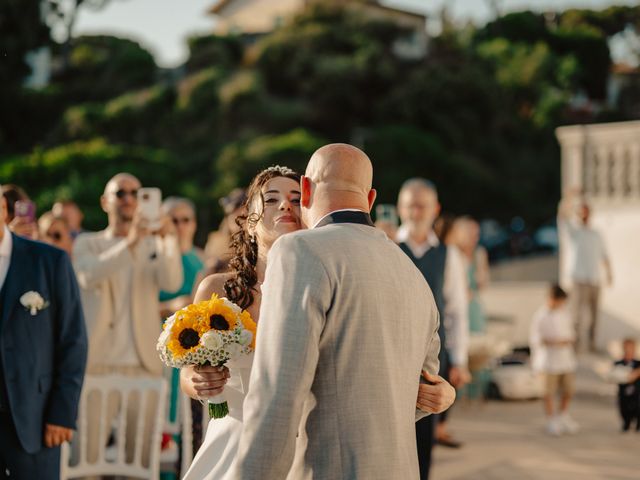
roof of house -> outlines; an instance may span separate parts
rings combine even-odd
[[[614,74],[629,75],[636,75],[640,74],[640,68],[632,66],[626,63],[615,63],[610,67],[610,72]]]
[[[217,0],[216,4],[215,4],[209,9],[207,13],[212,14],[219,14],[222,9],[230,3],[233,1],[231,0]]]
[[[392,11],[405,13],[409,15],[426,18],[426,14],[413,11],[402,8],[387,6],[382,4],[376,0],[366,0],[366,4],[367,3],[380,9]],[[217,0],[217,2],[206,12],[213,15],[218,15],[222,12],[224,8],[231,4],[234,0]]]

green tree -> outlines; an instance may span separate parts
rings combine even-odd
[[[108,36],[84,36],[72,39],[70,45],[69,66],[52,79],[52,84],[62,90],[69,103],[104,100],[126,93],[131,90],[149,86],[155,82],[157,69],[153,56],[138,43],[127,39]]]

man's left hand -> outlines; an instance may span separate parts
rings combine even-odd
[[[455,366],[451,366],[449,372],[449,380],[451,384],[457,389],[462,387],[471,381],[471,375],[466,367]]]
[[[44,439],[44,443],[47,448],[51,448],[56,447],[60,445],[65,441],[70,442],[73,437],[73,430],[68,428],[56,425],[50,424],[45,424]]]
[[[424,412],[434,414],[441,413],[449,408],[454,403],[456,396],[455,390],[448,382],[438,375],[432,375],[423,370],[423,377],[432,384],[420,384],[416,407]]]

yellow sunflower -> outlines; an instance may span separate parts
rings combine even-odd
[[[173,356],[179,358],[192,351],[199,345],[200,337],[208,330],[207,326],[202,320],[201,314],[198,310],[186,308],[176,313],[175,321],[172,326],[169,340],[167,343],[167,347]]]
[[[247,310],[244,310],[240,315],[240,319],[244,328],[252,333],[253,337],[252,341],[250,344],[251,348],[255,349],[256,336],[257,330],[257,325]]]
[[[219,331],[232,331],[237,326],[237,314],[232,308],[225,303],[225,301],[214,294],[209,301],[199,302],[200,309],[204,323],[207,325],[207,329],[213,329]]]

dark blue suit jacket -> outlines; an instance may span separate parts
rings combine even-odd
[[[74,429],[87,356],[87,337],[77,282],[68,255],[63,251],[45,244],[25,239],[12,234],[13,246],[9,270],[5,281],[0,320],[0,352],[10,412],[22,447],[29,453],[35,453],[43,447],[43,434],[45,422]],[[36,291],[50,304],[33,316],[20,302],[20,296],[29,291]]]

